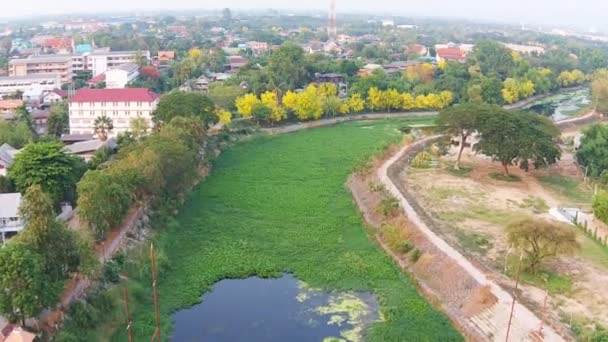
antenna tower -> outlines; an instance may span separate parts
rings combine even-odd
[[[335,39],[337,35],[336,11],[336,0],[331,0],[329,16],[328,31],[328,35],[330,39]]]

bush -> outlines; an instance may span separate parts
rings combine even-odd
[[[117,264],[119,263],[114,260],[110,260],[112,261],[107,262],[104,268],[104,280],[107,281],[114,283],[118,283],[120,281],[120,277],[121,265]]]
[[[414,263],[416,263],[420,258],[422,254],[422,253],[419,249],[415,248],[414,248],[410,256],[410,261]]]
[[[408,252],[403,252],[405,244],[408,244],[407,239],[408,237],[406,232],[400,227],[390,224],[386,224],[381,227],[380,232],[380,236],[385,243],[391,251],[399,253],[406,253]]]
[[[419,153],[415,156],[415,157],[411,162],[411,166],[415,168],[430,168],[431,166],[432,157],[428,152],[424,151]]]
[[[489,177],[495,180],[507,182],[521,182],[521,178],[515,175],[510,174],[506,175],[502,173],[491,173],[490,172]]]
[[[385,219],[386,218],[393,217],[397,215],[399,207],[399,201],[394,196],[390,195],[385,195],[383,199],[381,201],[379,206],[382,213]]]
[[[593,208],[595,216],[604,223],[608,223],[608,192],[601,189],[594,198],[593,203]]]
[[[411,251],[415,248],[409,241],[404,241],[399,244],[397,249],[400,253],[405,254],[409,253]]]

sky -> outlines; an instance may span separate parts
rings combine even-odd
[[[337,0],[337,12],[395,14],[407,16],[417,16],[466,19],[488,21],[496,21],[533,24],[551,24],[563,26],[575,25],[585,29],[598,28],[608,28],[608,23],[605,19],[608,8],[608,0],[372,0]],[[219,2],[207,0],[111,0],[92,1],[78,0],[3,0],[4,4],[0,13],[0,17],[20,17],[37,15],[136,11],[201,9],[210,10],[226,7],[234,9],[255,9],[307,10],[316,9],[325,10],[329,9],[329,0],[302,0],[298,1],[278,0],[223,0]]]

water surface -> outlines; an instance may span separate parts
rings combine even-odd
[[[201,303],[188,309],[177,312],[174,316],[174,331],[172,337],[172,341],[205,341],[222,342],[245,341],[288,341],[297,342],[320,341],[358,341],[362,339],[369,324],[380,319],[378,311],[378,303],[370,293],[327,293],[310,288],[289,274],[277,279],[269,279],[251,278],[239,280],[224,280],[216,284],[211,291],[203,295]]]
[[[576,115],[584,108],[588,106],[591,102],[589,89],[578,89],[580,90],[571,91],[557,94],[535,102],[524,109],[540,114],[551,117],[555,121],[563,120]]]

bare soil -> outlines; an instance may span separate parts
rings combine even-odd
[[[497,272],[513,274],[513,255],[506,238],[504,227],[513,220],[527,216],[552,220],[547,209],[575,203],[578,207],[590,204],[571,197],[569,191],[559,191],[538,180],[543,176],[565,177],[581,181],[582,175],[571,154],[566,153],[558,164],[544,170],[525,172],[511,167],[511,173],[522,180],[518,182],[506,182],[490,178],[489,174],[502,172],[502,167],[486,158],[466,150],[463,159],[463,165],[474,168],[468,175],[458,176],[447,170],[455,162],[455,151],[451,150],[448,156],[439,158],[437,167],[428,169],[408,169],[405,181],[407,187],[413,191],[421,205],[430,215],[448,241],[482,264]],[[555,321],[581,316],[608,325],[608,266],[607,254],[601,254],[590,257],[588,252],[582,252],[572,256],[562,257],[545,265],[546,270],[572,280],[571,290],[560,294],[556,292],[549,297],[549,315]],[[528,284],[523,287],[524,300],[533,302],[535,307],[542,307],[546,296],[546,291]],[[583,246],[594,243],[581,233],[579,240]]]

